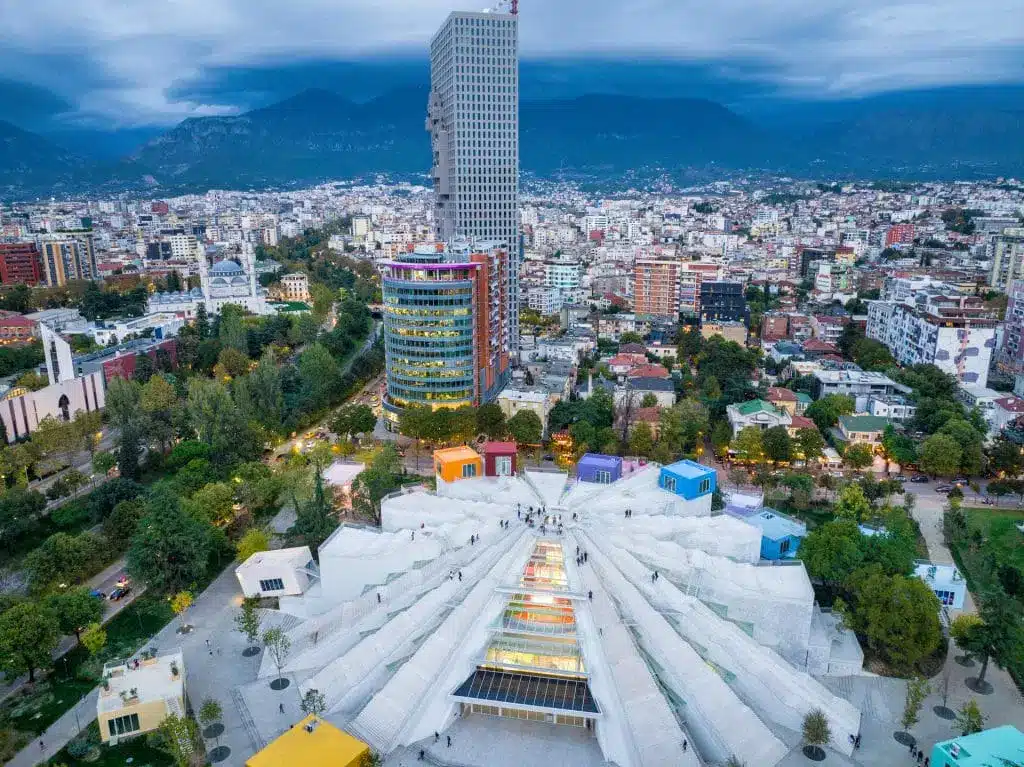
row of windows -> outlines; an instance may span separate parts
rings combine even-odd
[[[284,590],[284,584],[282,579],[276,578],[264,579],[259,580],[259,584],[261,592],[276,591]]]
[[[117,737],[139,731],[140,727],[139,715],[136,712],[131,714],[122,716],[108,720],[109,733],[111,737]]]

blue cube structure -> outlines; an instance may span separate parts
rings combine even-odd
[[[658,483],[659,487],[667,491],[675,494],[687,500],[694,500],[703,496],[712,494],[716,488],[716,471],[712,468],[687,459],[661,468]]]

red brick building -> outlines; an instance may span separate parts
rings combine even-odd
[[[22,284],[33,286],[39,284],[42,280],[42,262],[40,254],[36,247],[35,243],[0,243],[0,281],[3,285]]]
[[[886,233],[885,244],[888,247],[899,244],[902,245],[908,245],[913,244],[915,235],[915,228],[914,224],[906,223],[892,225]]]
[[[34,340],[36,325],[34,321],[19,315],[0,317],[0,345],[15,345],[28,343]]]
[[[102,361],[101,365],[106,381],[110,381],[114,378],[122,378],[131,379],[134,375],[139,353],[128,352],[111,357]],[[158,350],[163,350],[167,353],[170,360],[172,371],[178,367],[177,356],[177,341],[172,338],[148,348],[144,353],[156,363]]]

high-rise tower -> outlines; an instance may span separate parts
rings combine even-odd
[[[514,2],[486,12],[452,12],[431,41],[431,90],[428,106],[427,128],[431,135],[435,197],[435,224],[439,239],[449,242],[460,236],[505,244],[511,257],[507,277],[509,337],[513,351],[519,348],[519,280],[520,262],[518,195],[519,153],[518,128],[518,19]]]

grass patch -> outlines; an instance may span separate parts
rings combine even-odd
[[[115,745],[101,745],[97,723],[93,721],[82,734],[96,745],[92,753],[85,761],[98,767],[123,767],[127,764],[137,767],[170,767],[174,763],[172,757],[166,752],[149,745],[145,735],[140,735]],[[46,764],[51,765],[72,765],[82,761],[70,755],[65,747]],[[96,755],[94,760],[91,756]]]
[[[993,574],[992,564],[996,572],[1002,567],[1006,566],[1024,569],[1024,535],[1016,527],[1024,518],[1024,511],[1016,510],[985,508],[963,508],[967,521],[967,534],[952,542],[950,547],[957,565],[966,578],[970,591],[979,599],[999,576]],[[1015,681],[1019,689],[1024,690],[1024,652],[1007,660],[1007,670]],[[1024,647],[1024,630],[1018,640]],[[1024,610],[1024,597],[1017,596]]]

